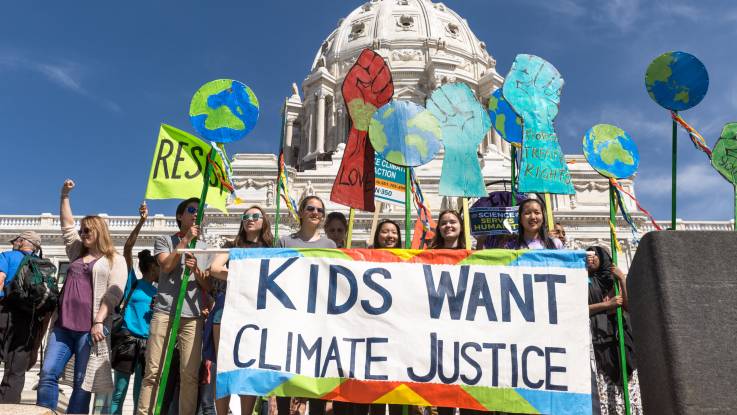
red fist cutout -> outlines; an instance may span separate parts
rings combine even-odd
[[[371,50],[365,49],[360,55],[356,63],[347,74],[342,86],[342,94],[352,123],[343,158],[332,189],[330,200],[343,205],[366,211],[374,211],[375,174],[374,169],[374,151],[367,137],[369,123],[374,112],[392,99],[394,89],[390,69],[382,57]]]

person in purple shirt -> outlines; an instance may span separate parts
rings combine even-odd
[[[564,249],[563,244],[559,239],[552,237],[548,234],[548,226],[545,215],[543,204],[537,199],[530,198],[525,200],[519,205],[518,212],[518,217],[519,225],[517,234],[503,242],[501,248],[508,249]]]
[[[59,391],[58,380],[71,357],[75,356],[73,388],[66,413],[88,413],[91,392],[109,391],[113,388],[112,371],[109,358],[110,345],[108,336],[111,323],[110,313],[122,298],[127,276],[125,259],[115,249],[105,220],[98,216],[86,216],[79,221],[80,231],[75,230],[75,223],[68,195],[75,186],[74,181],[67,179],[61,189],[60,218],[62,232],[70,265],[61,295],[56,320],[52,316],[53,328],[49,337],[37,391],[37,405],[56,410]]]

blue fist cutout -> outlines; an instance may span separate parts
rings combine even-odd
[[[471,90],[466,84],[457,83],[444,85],[434,91],[427,101],[427,108],[440,122],[442,130],[445,152],[439,188],[439,194],[445,196],[482,197],[487,194],[477,155],[477,148],[491,127],[491,121],[487,112],[478,101]]]
[[[563,194],[574,194],[571,178],[554,127],[553,121],[557,115],[561,92],[564,82],[560,74],[552,64],[534,55],[520,54],[516,58],[503,86],[503,94],[515,111],[523,118],[524,130],[519,181],[519,191],[525,193],[533,192]]]

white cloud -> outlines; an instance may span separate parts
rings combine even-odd
[[[710,164],[704,155],[704,160],[690,164],[679,171],[677,177],[677,186],[679,195],[690,197],[704,196],[713,193],[728,184]],[[671,180],[671,175],[662,175],[651,178],[638,179],[636,185],[638,191],[645,191],[652,195],[670,194]]]
[[[35,69],[53,83],[77,93],[86,94],[86,90],[81,85],[81,81],[77,75],[73,73],[73,68],[69,65],[58,65],[43,63],[38,63],[36,64],[32,64]]]
[[[40,75],[48,81],[64,89],[88,98],[96,102],[111,112],[121,113],[122,109],[119,105],[111,100],[97,96],[83,86],[83,75],[85,68],[76,62],[66,61],[59,63],[51,63],[43,61],[36,61],[17,54],[4,52],[0,57],[0,69],[4,68],[14,70],[24,70]]]

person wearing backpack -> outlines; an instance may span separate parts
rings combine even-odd
[[[36,343],[37,333],[43,316],[33,316],[24,310],[19,309],[6,302],[5,288],[10,286],[18,270],[26,256],[35,254],[41,250],[41,237],[35,232],[26,230],[10,241],[13,249],[0,254],[0,361],[4,363],[3,377],[0,386],[0,404],[19,404],[25,380],[25,373],[36,361],[32,357],[33,347]],[[29,364],[32,359],[33,363]]]
[[[109,332],[111,325],[111,313],[122,299],[127,279],[126,262],[122,255],[116,252],[105,220],[98,216],[84,216],[79,222],[80,230],[76,229],[69,198],[69,194],[76,184],[67,178],[61,190],[60,213],[61,230],[70,264],[56,313],[51,319],[52,323],[37,392],[37,405],[56,410],[58,402],[59,388],[58,380],[71,357],[75,356],[73,388],[66,413],[88,413],[91,393],[109,392],[113,390],[112,370],[109,357],[110,345]]]

